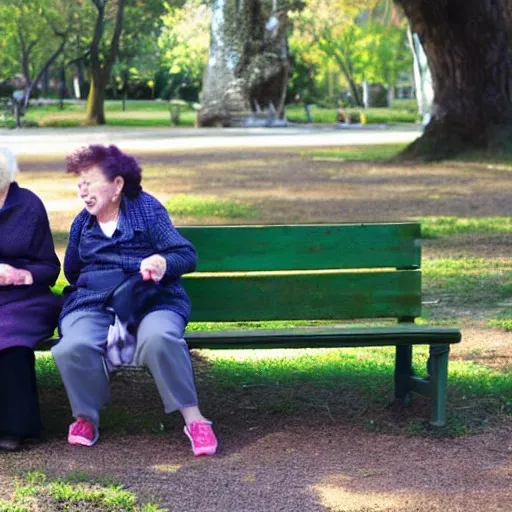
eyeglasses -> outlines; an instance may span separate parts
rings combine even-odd
[[[106,182],[106,180],[102,179],[104,180],[90,181],[79,181],[77,185],[79,191],[80,191],[84,188],[88,190],[92,188],[94,188]]]

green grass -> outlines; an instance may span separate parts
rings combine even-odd
[[[454,436],[478,430],[490,419],[512,414],[512,372],[493,370],[470,361],[451,361],[449,370],[448,425],[438,433],[429,427],[426,420],[429,416],[429,400],[413,395],[413,401],[418,407],[414,410],[404,410],[401,421],[392,420],[385,408],[392,398],[393,388],[394,350],[390,348],[351,348],[347,349],[319,349],[283,351],[267,351],[209,352],[208,361],[213,361],[212,371],[214,378],[213,386],[238,400],[244,406],[253,407],[258,416],[280,415],[299,416],[304,419],[313,414],[320,415],[327,422],[339,422],[371,425],[372,429],[389,430],[391,424],[398,431],[408,432],[410,425],[422,425],[417,434],[437,434]],[[417,375],[424,376],[428,351],[427,347],[415,347],[414,369]]]
[[[303,152],[303,155],[321,158],[346,159],[353,160],[386,160],[394,157],[407,146],[404,144],[382,144],[378,145],[347,146],[337,149],[315,150],[307,150]]]
[[[166,202],[165,206],[171,215],[190,216],[201,218],[209,217],[231,219],[243,219],[252,218],[257,215],[257,210],[252,206],[239,201],[229,200],[221,200],[214,196],[208,196],[184,194],[179,194],[174,196]]]
[[[347,118],[353,112],[365,113],[367,124],[385,124],[408,123],[415,123],[418,119],[417,112],[402,108],[391,107],[393,108],[344,109]],[[313,123],[328,123],[332,124],[337,123],[337,109],[330,109],[313,106],[309,109]],[[303,106],[289,105],[286,111],[286,115],[289,122],[302,123],[306,123],[307,117]]]
[[[166,127],[171,126],[169,106],[167,102],[151,101],[144,100],[140,101],[126,101],[126,111],[122,111],[121,101],[110,100],[105,103],[105,114],[108,125],[132,127]],[[58,105],[31,106],[27,111],[24,119],[26,123],[43,127],[74,127],[86,125],[85,108],[85,102],[78,103],[66,103],[62,111]],[[193,126],[196,118],[196,111],[189,107],[180,112],[180,126]]]
[[[165,101],[137,100],[127,100],[126,105],[126,111],[122,112],[122,102],[118,100],[107,100],[105,104],[105,113],[108,125],[117,126],[143,127],[148,126],[170,126],[169,104]],[[85,114],[86,102],[65,103],[62,111],[58,105],[31,106],[27,111],[25,117],[25,123],[46,127],[74,127],[86,124]],[[399,107],[397,108],[370,108],[365,110],[347,109],[347,114],[353,111],[364,112],[366,116],[368,124],[407,123],[417,122],[417,114],[407,108]],[[336,123],[337,109],[329,109],[318,107],[311,107],[311,114],[314,123],[323,123],[332,124]],[[306,122],[306,117],[303,107],[290,104],[287,108],[287,118],[290,122],[301,123]],[[189,106],[184,108],[180,113],[180,126],[193,126],[196,119],[196,111]]]
[[[436,302],[437,304],[425,306],[423,310],[423,318],[435,322],[447,315],[453,320],[453,312],[459,309],[469,309],[476,316],[487,321],[492,326],[510,327],[510,307],[505,304],[512,296],[512,260],[504,261],[484,258],[462,257],[454,258],[439,258],[423,261],[423,300]]]
[[[121,484],[105,484],[100,482],[104,479],[99,479],[85,473],[71,473],[69,477],[58,479],[49,479],[45,473],[37,471],[32,471],[16,478],[14,497],[8,501],[0,499],[0,512],[30,512],[35,507],[39,510],[66,510],[70,511],[91,510],[102,512],[165,512],[155,504],[139,504],[136,495],[124,489]]]
[[[262,418],[279,418],[288,421],[298,418],[303,421],[366,425],[378,430],[454,436],[477,431],[490,422],[512,413],[512,372],[506,369],[496,370],[469,360],[452,360],[449,367],[448,426],[438,431],[429,428],[430,400],[413,395],[413,407],[404,408],[398,421],[386,408],[393,396],[394,348],[378,348],[251,350],[223,351],[201,350],[200,355],[205,364],[196,367],[196,379],[201,400],[213,412],[218,422],[233,422],[233,414],[242,416],[247,425]],[[140,380],[134,386],[145,389],[142,397],[132,397],[124,404],[114,403],[106,408],[102,415],[103,430],[111,435],[129,435],[143,432],[157,434],[179,429],[177,417],[164,416],[153,385],[141,384]],[[66,407],[65,394],[61,384],[51,390],[46,387],[46,382],[57,383],[58,372],[50,356],[45,354],[37,357],[37,369],[41,387],[48,390],[42,394],[43,409],[49,435],[62,435],[66,427]],[[428,347],[415,347],[414,369],[417,375],[424,376],[428,354]],[[73,476],[72,484],[81,481],[79,477]],[[124,393],[132,392],[123,384]],[[148,374],[145,381],[150,382],[152,378]]]
[[[463,218],[451,216],[441,216],[439,217],[424,217],[415,219],[422,224],[422,234],[423,238],[430,238],[447,237],[455,235],[467,234],[512,233],[512,217],[479,217]]]

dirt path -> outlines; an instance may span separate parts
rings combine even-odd
[[[275,512],[279,511],[324,512],[329,510],[343,512],[472,512],[510,511],[512,507],[512,479],[511,452],[506,449],[511,440],[511,429],[503,427],[484,434],[457,439],[416,438],[368,433],[361,429],[341,426],[291,427],[283,426],[272,431],[268,425],[259,431],[230,431],[229,425],[219,425],[221,445],[218,455],[212,458],[193,459],[184,438],[178,434],[170,438],[159,436],[108,437],[91,450],[69,447],[61,440],[31,449],[29,464],[54,475],[80,470],[94,475],[107,474],[119,478],[140,497],[159,502],[171,512]],[[10,471],[18,464],[27,467],[27,453],[0,457],[1,472]]]

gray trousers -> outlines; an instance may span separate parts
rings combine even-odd
[[[113,318],[109,312],[73,312],[63,318],[61,324],[62,339],[53,347],[52,352],[65,387],[74,418],[82,417],[99,426],[99,411],[110,399],[110,379],[104,358],[108,330]],[[163,310],[150,313],[140,323],[137,333],[137,346],[133,364],[146,366],[152,374],[167,413],[189,406],[196,406],[198,402],[190,356],[187,345],[183,337],[185,325],[183,318],[174,312]]]

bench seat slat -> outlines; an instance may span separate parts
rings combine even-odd
[[[388,327],[306,327],[279,329],[233,330],[188,332],[185,336],[190,349],[225,349],[258,348],[315,348],[373,346],[394,346],[402,344],[422,345],[451,344],[460,342],[461,334],[459,330],[454,328],[443,328],[399,324]],[[48,340],[39,345],[38,350],[47,349],[58,341]]]
[[[370,346],[394,346],[402,344],[420,345],[451,344],[460,342],[461,336],[459,329],[416,326],[397,325],[389,327],[357,327],[325,328],[321,327],[288,329],[239,331],[221,331],[195,332],[189,333],[186,337],[190,348],[210,348],[214,349],[247,348],[315,348]]]
[[[383,272],[304,273],[272,275],[247,275],[195,277],[184,279],[184,285],[193,303],[191,322],[207,321],[310,320],[322,320],[413,317],[419,316],[421,312],[421,276],[419,271],[389,271]]]
[[[198,253],[198,272],[225,272],[269,270],[273,271],[358,268],[418,268],[420,264],[420,225],[416,223],[383,224],[285,225],[263,226],[214,226],[180,227],[179,232],[193,243]]]

